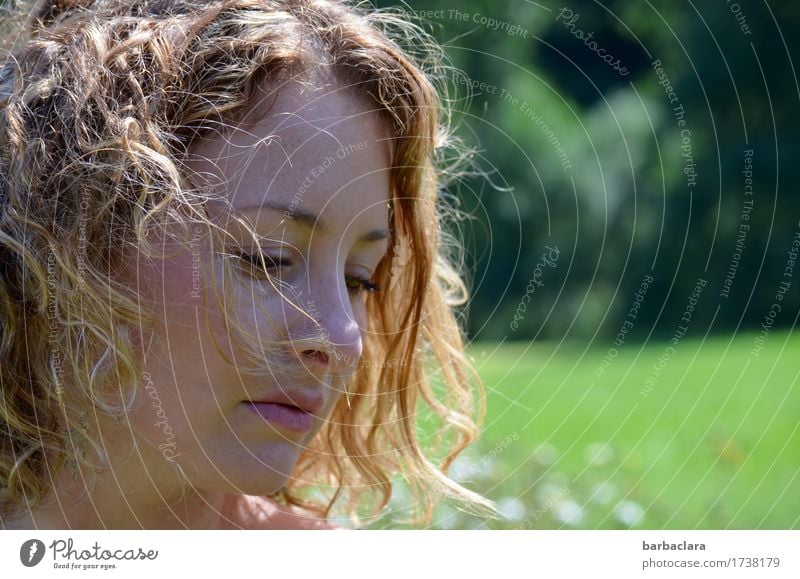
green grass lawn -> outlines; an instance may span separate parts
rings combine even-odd
[[[455,465],[451,475],[498,502],[506,518],[498,521],[477,520],[447,505],[438,510],[436,526],[462,528],[690,528],[713,529],[760,528],[783,529],[800,527],[800,336],[773,331],[758,356],[751,355],[757,333],[701,340],[683,339],[669,352],[668,341],[618,347],[618,355],[598,373],[609,346],[586,349],[584,345],[546,343],[474,344],[470,350],[487,388],[488,409],[483,436]]]

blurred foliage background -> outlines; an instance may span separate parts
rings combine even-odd
[[[461,136],[482,152],[477,164],[490,173],[489,181],[480,177],[462,179],[458,191],[463,209],[474,217],[463,228],[475,277],[468,325],[473,339],[590,339],[615,336],[645,275],[655,277],[632,331],[637,337],[670,336],[699,277],[709,282],[689,329],[692,334],[719,333],[758,327],[772,304],[800,218],[800,197],[797,193],[800,115],[796,57],[800,8],[796,2],[641,2],[578,0],[568,4],[478,0],[422,0],[403,3],[380,1],[376,5],[398,7],[418,16],[468,80],[452,77]],[[516,331],[509,327],[546,245],[560,249],[559,265],[545,272]],[[800,291],[789,292],[774,326],[792,326],[800,303]],[[752,150],[752,208],[747,222],[743,222],[745,150]],[[750,224],[727,297],[719,297],[732,264],[741,223]],[[681,131],[688,128],[695,179],[688,183]],[[653,64],[659,60],[677,99],[671,102]],[[685,126],[679,127],[674,108],[683,106]]]
[[[447,189],[469,218],[458,224],[474,293],[466,315],[474,357],[487,387],[488,413],[482,437],[454,464],[451,475],[498,502],[502,518],[486,521],[444,504],[438,511],[435,528],[795,528],[800,525],[799,346],[794,330],[800,311],[800,279],[796,251],[800,241],[798,40],[800,4],[792,1],[628,2],[621,0],[577,0],[564,4],[526,0],[379,1],[374,4],[406,11],[442,44],[453,67],[448,81],[460,138],[478,151],[474,162],[486,175],[466,175]],[[409,504],[400,486],[392,512],[375,526],[397,527]]]

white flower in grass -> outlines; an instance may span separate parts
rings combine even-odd
[[[436,512],[433,525],[435,528],[446,529],[451,529],[460,528],[463,524],[463,520],[462,513],[459,511],[446,504],[440,507]]]
[[[488,455],[483,455],[480,459],[476,459],[468,455],[461,455],[454,460],[450,468],[449,473],[450,478],[458,482],[484,480],[493,479],[496,474],[496,466],[494,460],[490,459]]]
[[[479,463],[469,456],[461,454],[463,455],[458,456],[450,466],[449,473],[450,478],[458,482],[473,480],[480,469]]]
[[[393,484],[391,499],[390,497],[389,507],[393,509],[404,509],[410,507],[412,502],[410,493],[405,485],[401,483]]]
[[[641,505],[631,500],[625,500],[620,503],[615,510],[615,516],[618,521],[628,527],[632,527],[640,522],[645,512]]]
[[[583,520],[584,514],[583,508],[575,501],[567,499],[559,501],[553,506],[553,515],[555,519],[563,524],[571,526],[579,526]]]
[[[534,452],[534,459],[540,466],[547,467],[553,464],[558,458],[558,451],[554,446],[548,443],[544,443],[537,448]]]
[[[498,510],[505,519],[511,521],[521,521],[525,519],[526,515],[526,508],[523,502],[517,497],[502,497],[497,503]]]
[[[585,456],[588,463],[597,466],[604,466],[612,462],[615,456],[613,449],[608,443],[599,442],[588,445],[585,452]]]
[[[608,504],[618,495],[618,489],[611,482],[605,481],[594,485],[591,490],[590,495],[592,501],[603,505]]]
[[[551,504],[556,500],[568,494],[568,486],[560,486],[552,482],[543,483],[537,490],[536,495],[538,502],[544,505],[547,504]]]

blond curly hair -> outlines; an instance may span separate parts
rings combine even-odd
[[[43,504],[52,485],[51,478],[73,454],[77,436],[97,445],[81,416],[121,416],[141,392],[141,366],[129,328],[151,327],[154,313],[143,310],[136,289],[117,280],[129,248],[149,248],[148,230],[168,222],[206,226],[215,245],[223,235],[202,210],[208,195],[188,184],[186,164],[191,144],[221,126],[242,119],[263,81],[286,81],[322,65],[376,104],[392,137],[391,247],[374,276],[384,288],[379,299],[368,297],[369,330],[347,402],[340,400],[326,424],[300,456],[292,478],[275,498],[329,517],[340,504],[352,518],[379,513],[391,497],[394,479],[401,473],[413,492],[415,522],[428,523],[436,500],[450,496],[486,514],[493,504],[445,476],[454,458],[476,437],[484,409],[482,385],[463,351],[463,335],[453,310],[468,297],[441,226],[447,211],[437,195],[445,170],[440,161],[452,143],[440,47],[418,27],[396,11],[377,11],[337,0],[59,0],[15,7],[3,15],[8,54],[0,73],[0,508],[0,518]],[[419,438],[418,413],[423,409],[438,420],[434,433],[423,445]],[[252,353],[263,352],[263,344],[239,329]],[[125,404],[109,402],[123,389]]]

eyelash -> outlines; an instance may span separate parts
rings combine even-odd
[[[353,276],[345,276],[345,282],[349,292],[356,294],[367,293],[374,293],[380,291],[381,287],[369,279]],[[261,256],[258,254],[252,254],[240,252],[236,255],[251,267],[256,268],[259,273],[263,271],[261,268]],[[291,266],[291,260],[283,258],[273,258],[267,255],[262,255],[268,271],[272,267]],[[350,286],[353,281],[357,286]]]

